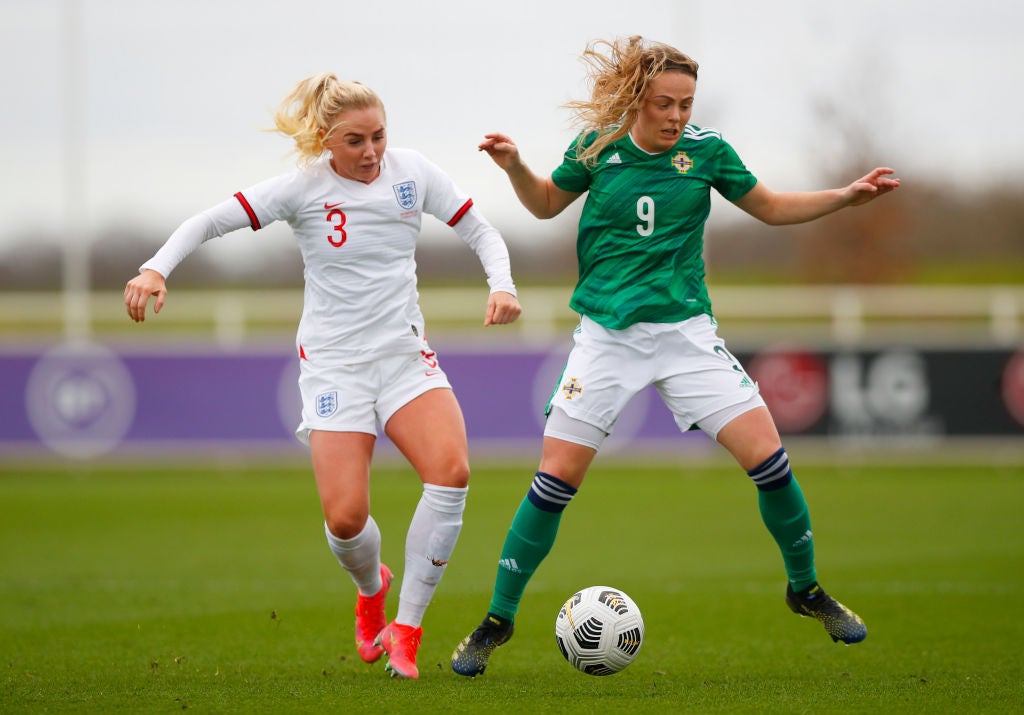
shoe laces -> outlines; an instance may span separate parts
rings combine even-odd
[[[371,616],[378,612],[384,599],[383,587],[380,592],[372,596],[364,596],[360,594],[357,598],[356,608],[358,616]]]
[[[495,644],[499,645],[507,640],[508,624],[501,624],[495,623],[488,618],[475,629],[470,638],[472,643],[486,645]]]
[[[396,623],[392,623],[388,628],[394,635],[393,642],[397,645],[409,650],[416,651],[421,643],[422,633],[422,628],[406,625]]]
[[[810,610],[825,613],[838,614],[848,610],[844,607],[836,600],[819,587],[819,588],[804,596],[800,601]]]
[[[829,617],[842,622],[851,621],[860,621],[859,617],[850,609],[833,598],[829,597],[817,607],[817,611]]]

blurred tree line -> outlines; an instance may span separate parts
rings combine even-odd
[[[1009,184],[968,191],[946,187],[919,176],[903,176],[904,186],[882,200],[798,226],[769,227],[730,208],[728,221],[711,224],[704,239],[709,278],[714,283],[786,283],[869,284],[892,283],[1024,283],[1024,184]],[[227,266],[201,249],[174,272],[175,287],[296,287],[302,284],[302,264],[297,248],[291,244],[284,248],[271,246],[257,263]],[[166,238],[141,226],[104,226],[93,242],[90,263],[93,288],[119,290],[142,262],[150,257]],[[30,234],[10,237],[0,255],[0,286],[6,290],[55,290],[60,288],[62,251],[54,237]],[[563,284],[575,281],[575,245],[571,230],[560,240],[545,241],[544,245],[518,240],[515,230],[506,233],[516,279],[519,283]],[[444,283],[475,283],[481,279],[477,257],[452,234],[449,240],[423,242],[418,253],[421,281],[425,285]],[[831,185],[838,186],[872,168],[868,164],[852,170],[854,161],[845,161]]]
[[[1019,186],[999,187],[966,194],[904,178],[904,185],[894,193],[862,207],[839,212],[810,223],[785,227],[769,227],[752,220],[733,224],[710,234],[706,243],[709,273],[716,281],[729,282],[856,284],[924,283],[1024,283],[1024,189]],[[848,179],[863,173],[845,173]]]
[[[903,186],[883,199],[802,225],[773,227],[762,224],[733,207],[713,210],[704,238],[709,281],[716,284],[815,284],[1024,283],[1024,175],[965,188],[947,176],[897,171]],[[879,157],[894,155],[883,143],[893,139],[878,132],[874,104],[848,103],[846,96],[873,96],[882,67],[869,71],[861,67],[811,99],[817,132],[807,140],[816,146],[816,187],[841,187],[874,168]],[[301,287],[302,261],[294,242],[282,241],[262,244],[257,261],[231,262],[209,250],[198,251],[174,271],[174,287]],[[167,238],[156,234],[151,226],[110,225],[97,228],[91,241],[90,272],[93,289],[118,291]],[[543,241],[527,240],[528,227],[500,227],[508,244],[515,278],[518,284],[564,284],[576,281],[575,221],[562,221],[565,233]],[[54,236],[26,234],[0,240],[0,290],[57,290],[61,284],[62,248]],[[476,256],[449,229],[424,223],[425,231],[446,231],[445,239],[422,241],[417,254],[421,284],[479,284],[481,272]],[[566,212],[579,212],[580,201]]]

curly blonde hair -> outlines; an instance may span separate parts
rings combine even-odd
[[[575,124],[579,126],[582,136],[596,135],[596,139],[577,153],[578,160],[592,166],[602,150],[609,144],[625,136],[630,131],[645,100],[651,80],[663,71],[678,70],[697,79],[698,63],[687,55],[666,44],[648,41],[639,35],[613,41],[599,40],[590,43],[580,57],[588,68],[588,78],[592,84],[591,99],[572,101],[563,106],[573,111]]]
[[[300,165],[307,165],[323,154],[326,142],[337,125],[336,120],[339,115],[347,110],[377,107],[384,113],[383,103],[372,89],[355,81],[341,81],[332,73],[323,73],[301,80],[281,103],[274,116],[274,130],[293,138]]]

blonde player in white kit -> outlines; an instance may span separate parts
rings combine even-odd
[[[309,445],[330,548],[357,586],[356,639],[359,656],[372,663],[387,652],[390,675],[417,679],[416,654],[422,635],[421,622],[460,533],[469,477],[467,436],[462,412],[436,356],[424,338],[424,319],[419,307],[414,253],[424,211],[447,223],[479,256],[490,288],[483,325],[511,324],[521,313],[511,275],[507,249],[499,233],[473,207],[473,202],[436,166],[413,150],[387,148],[385,111],[380,99],[369,87],[325,73],[305,79],[285,98],[275,116],[275,129],[293,139],[300,158],[297,170],[262,182],[185,221],[127,285],[123,296],[130,318],[141,323],[151,296],[158,314],[167,296],[165,280],[178,264],[205,241],[246,226],[256,230],[282,219],[292,227],[304,260],[304,306],[296,340],[303,411],[296,435]],[[388,624],[384,606],[393,574],[381,561],[381,533],[369,510],[369,476],[378,423],[419,474],[424,488],[407,533],[405,569],[396,618]]]

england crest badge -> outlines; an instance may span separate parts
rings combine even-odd
[[[318,416],[324,418],[332,416],[339,408],[338,394],[336,390],[320,393],[316,398],[316,411]]]
[[[413,208],[417,202],[417,193],[415,181],[406,181],[392,186],[397,200],[400,207],[405,210]]]

